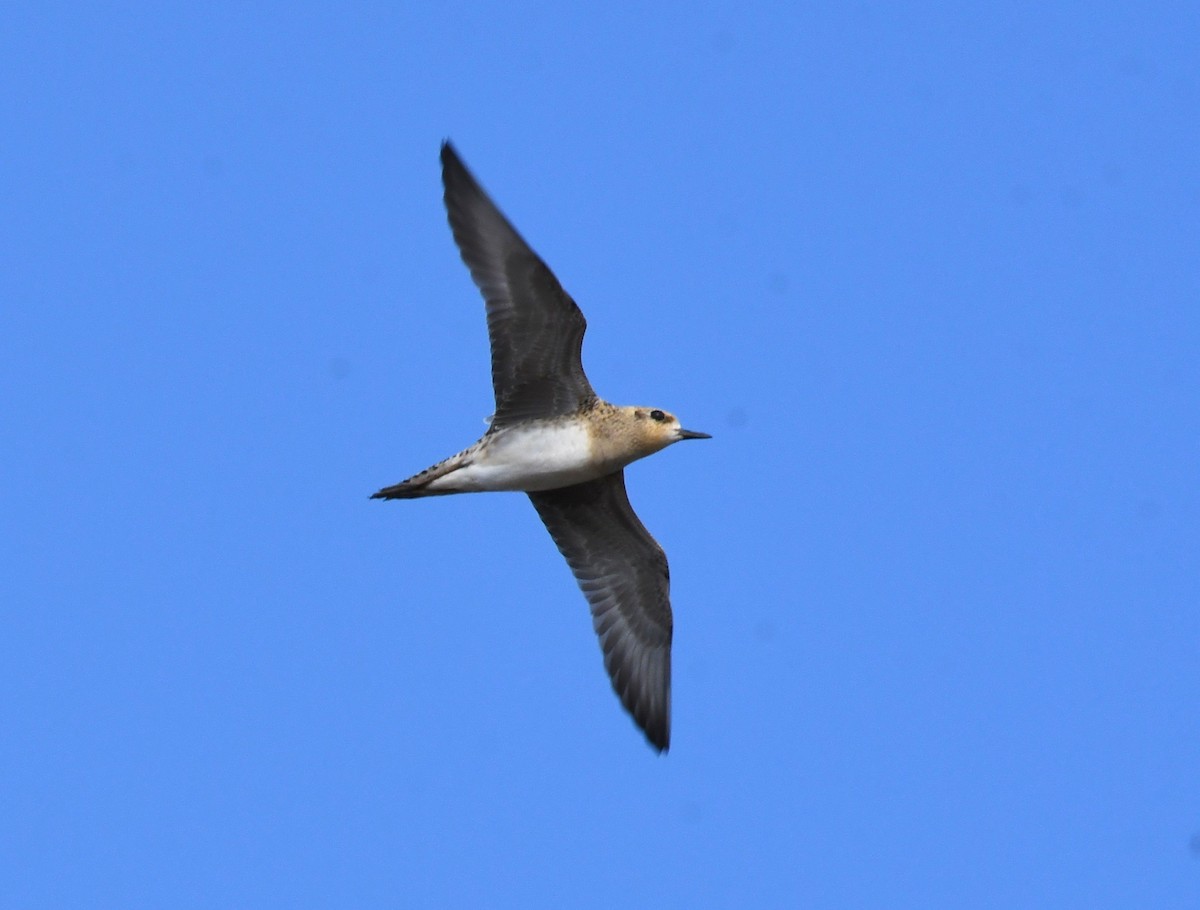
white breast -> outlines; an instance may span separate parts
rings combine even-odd
[[[613,470],[593,460],[588,430],[579,423],[555,422],[551,423],[533,423],[506,429],[485,438],[469,463],[429,484],[431,490],[460,491],[537,491],[559,488],[599,477]]]

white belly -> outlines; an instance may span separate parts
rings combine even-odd
[[[597,478],[616,469],[593,460],[589,434],[584,427],[569,422],[525,425],[504,430],[483,440],[482,445],[467,464],[430,483],[428,489],[450,491],[538,491],[558,488]]]

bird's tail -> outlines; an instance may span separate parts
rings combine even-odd
[[[471,463],[474,446],[446,459],[397,484],[380,489],[369,498],[376,499],[410,499],[442,495],[448,495],[462,490],[444,487],[433,489],[429,488],[432,483]]]

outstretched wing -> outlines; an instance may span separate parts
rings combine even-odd
[[[654,747],[663,752],[669,747],[670,721],[670,650],[672,635],[672,615],[669,600],[669,571],[665,553],[636,516],[628,500],[622,470],[604,477],[564,488],[528,494],[559,549],[567,561],[589,603],[613,688]]]
[[[492,358],[492,370],[496,407],[493,428],[525,420],[571,414],[596,397],[582,369],[581,348],[586,322],[581,311],[537,254],[528,246],[479,185],[447,141],[441,149],[445,203],[454,238],[477,286],[485,299]]]

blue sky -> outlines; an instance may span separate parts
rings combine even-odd
[[[1200,890],[1200,541],[1200,16],[1194,3],[918,4],[601,4],[504,4],[26,4],[6,10],[0,34],[0,386],[0,602],[0,903],[9,907],[1188,907]],[[675,618],[673,750],[656,758],[612,696],[581,594],[525,497],[505,494],[380,504],[367,496],[473,441],[492,407],[482,304],[455,250],[443,214],[436,152],[447,136],[590,318],[584,364],[605,398],[666,408],[715,439],[666,451],[628,470],[631,499],[671,557]]]

